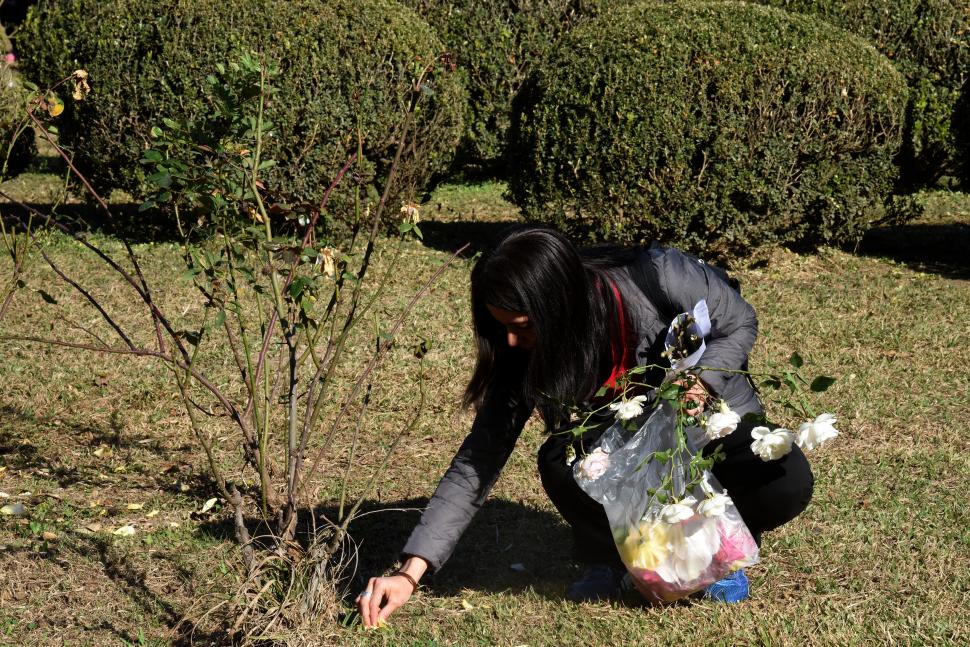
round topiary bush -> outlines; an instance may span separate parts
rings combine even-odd
[[[501,159],[510,118],[512,100],[534,66],[576,19],[575,0],[534,0],[527,2],[511,2],[507,0],[402,0],[414,8],[431,24],[454,57],[469,92],[469,106],[464,135],[456,161],[461,164],[477,164],[494,168]]]
[[[572,30],[521,92],[509,149],[514,168],[509,193],[528,217],[554,224],[576,235],[629,243],[658,239],[716,257],[740,256],[762,246],[784,243],[813,245],[857,240],[870,225],[897,177],[893,159],[899,145],[906,95],[906,82],[889,61],[863,40],[819,20],[763,6],[716,2],[692,4],[642,4],[619,8]]]
[[[964,191],[970,191],[970,78],[964,85],[955,111],[952,125],[957,143],[958,153],[958,177]]]
[[[363,158],[354,175],[367,184],[372,196],[381,189],[397,143],[399,125],[418,70],[437,59],[444,49],[430,27],[412,11],[391,0],[107,0],[60,0],[41,2],[27,19],[17,39],[29,75],[42,87],[80,68],[88,69],[92,91],[85,102],[69,103],[60,123],[61,141],[74,150],[76,163],[100,191],[120,187],[141,198],[147,169],[137,162],[150,142],[150,130],[166,117],[188,122],[211,111],[205,80],[218,64],[237,60],[242,53],[253,51],[280,67],[276,93],[265,114],[275,126],[265,154],[280,162],[266,177],[275,190],[298,199],[317,200],[340,167],[358,147],[358,129],[363,139]],[[425,93],[392,195],[421,189],[432,174],[448,167],[461,131],[466,98],[459,78],[440,67],[425,82]],[[342,187],[345,196],[353,189],[349,180]]]
[[[910,101],[907,112],[903,154],[899,160],[905,186],[912,187],[932,185],[942,176],[955,172],[958,161],[958,146],[952,124],[961,87],[970,75],[970,8],[965,0],[757,0],[790,11],[814,15],[865,38],[892,61],[906,77],[910,88]]]

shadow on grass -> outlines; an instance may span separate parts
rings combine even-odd
[[[77,232],[95,232],[124,239],[133,244],[153,242],[179,242],[183,240],[172,217],[157,210],[139,211],[139,204],[129,203],[109,205],[112,212],[110,218],[98,205],[91,203],[77,203],[57,206],[56,213],[57,221]],[[12,226],[16,226],[19,220],[24,220],[27,214],[23,207],[10,203],[0,203],[0,218]],[[28,207],[46,215],[50,213],[51,204],[26,203]]]
[[[99,570],[131,604],[147,617],[151,617],[171,632],[175,645],[207,645],[224,644],[225,637],[216,630],[207,631],[195,626],[185,614],[187,609],[182,608],[191,597],[177,596],[171,601],[167,595],[172,589],[193,581],[196,574],[181,564],[175,554],[164,555],[164,551],[155,551],[155,560],[171,561],[180,584],[168,584],[163,592],[155,591],[149,582],[155,576],[153,563],[139,564],[132,560],[124,548],[119,548],[114,540],[100,535],[67,535],[56,547],[40,553],[39,556],[62,568],[78,570],[86,562],[100,565]],[[122,623],[117,623],[108,616],[84,628],[88,631],[102,631],[115,635],[122,644],[142,644],[143,634]],[[32,553],[32,558],[36,559],[39,553]]]
[[[196,472],[191,465],[182,461],[189,446],[163,447],[157,442],[145,443],[123,432],[118,409],[111,413],[108,427],[59,421],[55,423],[14,405],[0,405],[0,419],[4,423],[0,430],[0,454],[6,465],[16,471],[33,472],[44,469],[43,477],[55,480],[61,488],[68,488],[83,484],[102,487],[111,477],[106,476],[105,462],[88,455],[105,446],[124,457],[132,458],[143,452],[149,452],[155,459],[168,464],[160,472],[153,466],[134,461],[126,475],[115,477],[124,480],[128,489],[167,493],[176,496],[184,494],[186,487],[193,492],[208,492],[214,490],[214,482],[208,472]]]
[[[557,514],[512,501],[492,498],[485,503],[461,538],[453,555],[438,572],[422,580],[435,595],[458,596],[463,589],[472,589],[494,593],[532,588],[541,595],[554,599],[561,599],[567,583],[577,573],[571,559],[572,539],[569,529]],[[369,577],[382,574],[394,566],[428,499],[410,499],[387,503],[367,502],[350,527],[350,533],[359,550],[355,581],[351,587],[353,591],[361,591]],[[321,509],[320,514],[332,514],[333,510]]]
[[[466,253],[466,257],[470,257],[476,253],[484,251],[494,246],[501,234],[516,223],[504,222],[487,222],[465,221],[448,222],[428,221],[420,224],[423,235],[423,243],[427,247],[446,252],[453,252],[466,243],[470,243],[471,247]]]
[[[921,272],[933,273],[953,279],[970,279],[970,225],[959,223],[943,224],[909,224],[876,228],[866,233],[856,252],[861,255],[890,258]]]

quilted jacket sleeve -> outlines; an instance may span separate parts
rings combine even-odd
[[[468,435],[457,452],[401,553],[423,557],[434,571],[439,569],[451,555],[459,539],[483,503],[509,457],[532,409],[509,389],[498,384],[489,391]]]

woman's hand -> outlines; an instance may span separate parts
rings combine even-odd
[[[686,380],[679,380],[673,383],[683,386],[687,389],[684,399],[693,403],[696,405],[684,411],[688,416],[697,416],[701,414],[706,406],[706,402],[709,396],[709,391],[703,382],[698,378],[692,376]]]
[[[365,627],[372,628],[381,626],[393,612],[408,601],[416,590],[412,581],[400,574],[395,574],[383,577],[375,577],[370,579],[365,590],[358,596],[356,601]],[[400,571],[409,574],[416,583],[427,569],[429,565],[423,558],[412,556],[405,562]]]

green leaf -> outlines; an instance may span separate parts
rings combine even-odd
[[[162,120],[165,126],[173,130],[177,130],[179,128],[179,124],[175,121],[169,118],[163,118]]]
[[[171,187],[173,178],[170,172],[159,172],[148,177],[148,181],[163,189],[167,189]]]
[[[163,161],[163,155],[159,151],[152,149],[148,149],[144,151],[141,163],[158,163]]]
[[[797,352],[793,352],[789,360],[790,364],[797,369],[802,367],[804,365],[804,361],[800,354],[796,351]]]
[[[679,384],[670,383],[663,387],[657,396],[662,399],[672,401],[677,400],[680,396],[682,388]]]
[[[222,326],[225,321],[226,313],[224,309],[220,309],[216,314],[213,320],[213,327],[217,328]]]
[[[824,392],[836,382],[836,378],[822,375],[815,378],[810,385],[810,390],[814,392]]]
[[[300,300],[302,295],[312,283],[307,277],[302,277],[302,276],[294,279],[289,288],[289,294],[294,301]]]
[[[158,138],[163,136],[163,132],[161,128],[157,126],[153,126],[150,131],[152,137],[154,138]]]
[[[157,207],[156,201],[152,200],[147,200],[139,206],[138,211],[140,213]]]

